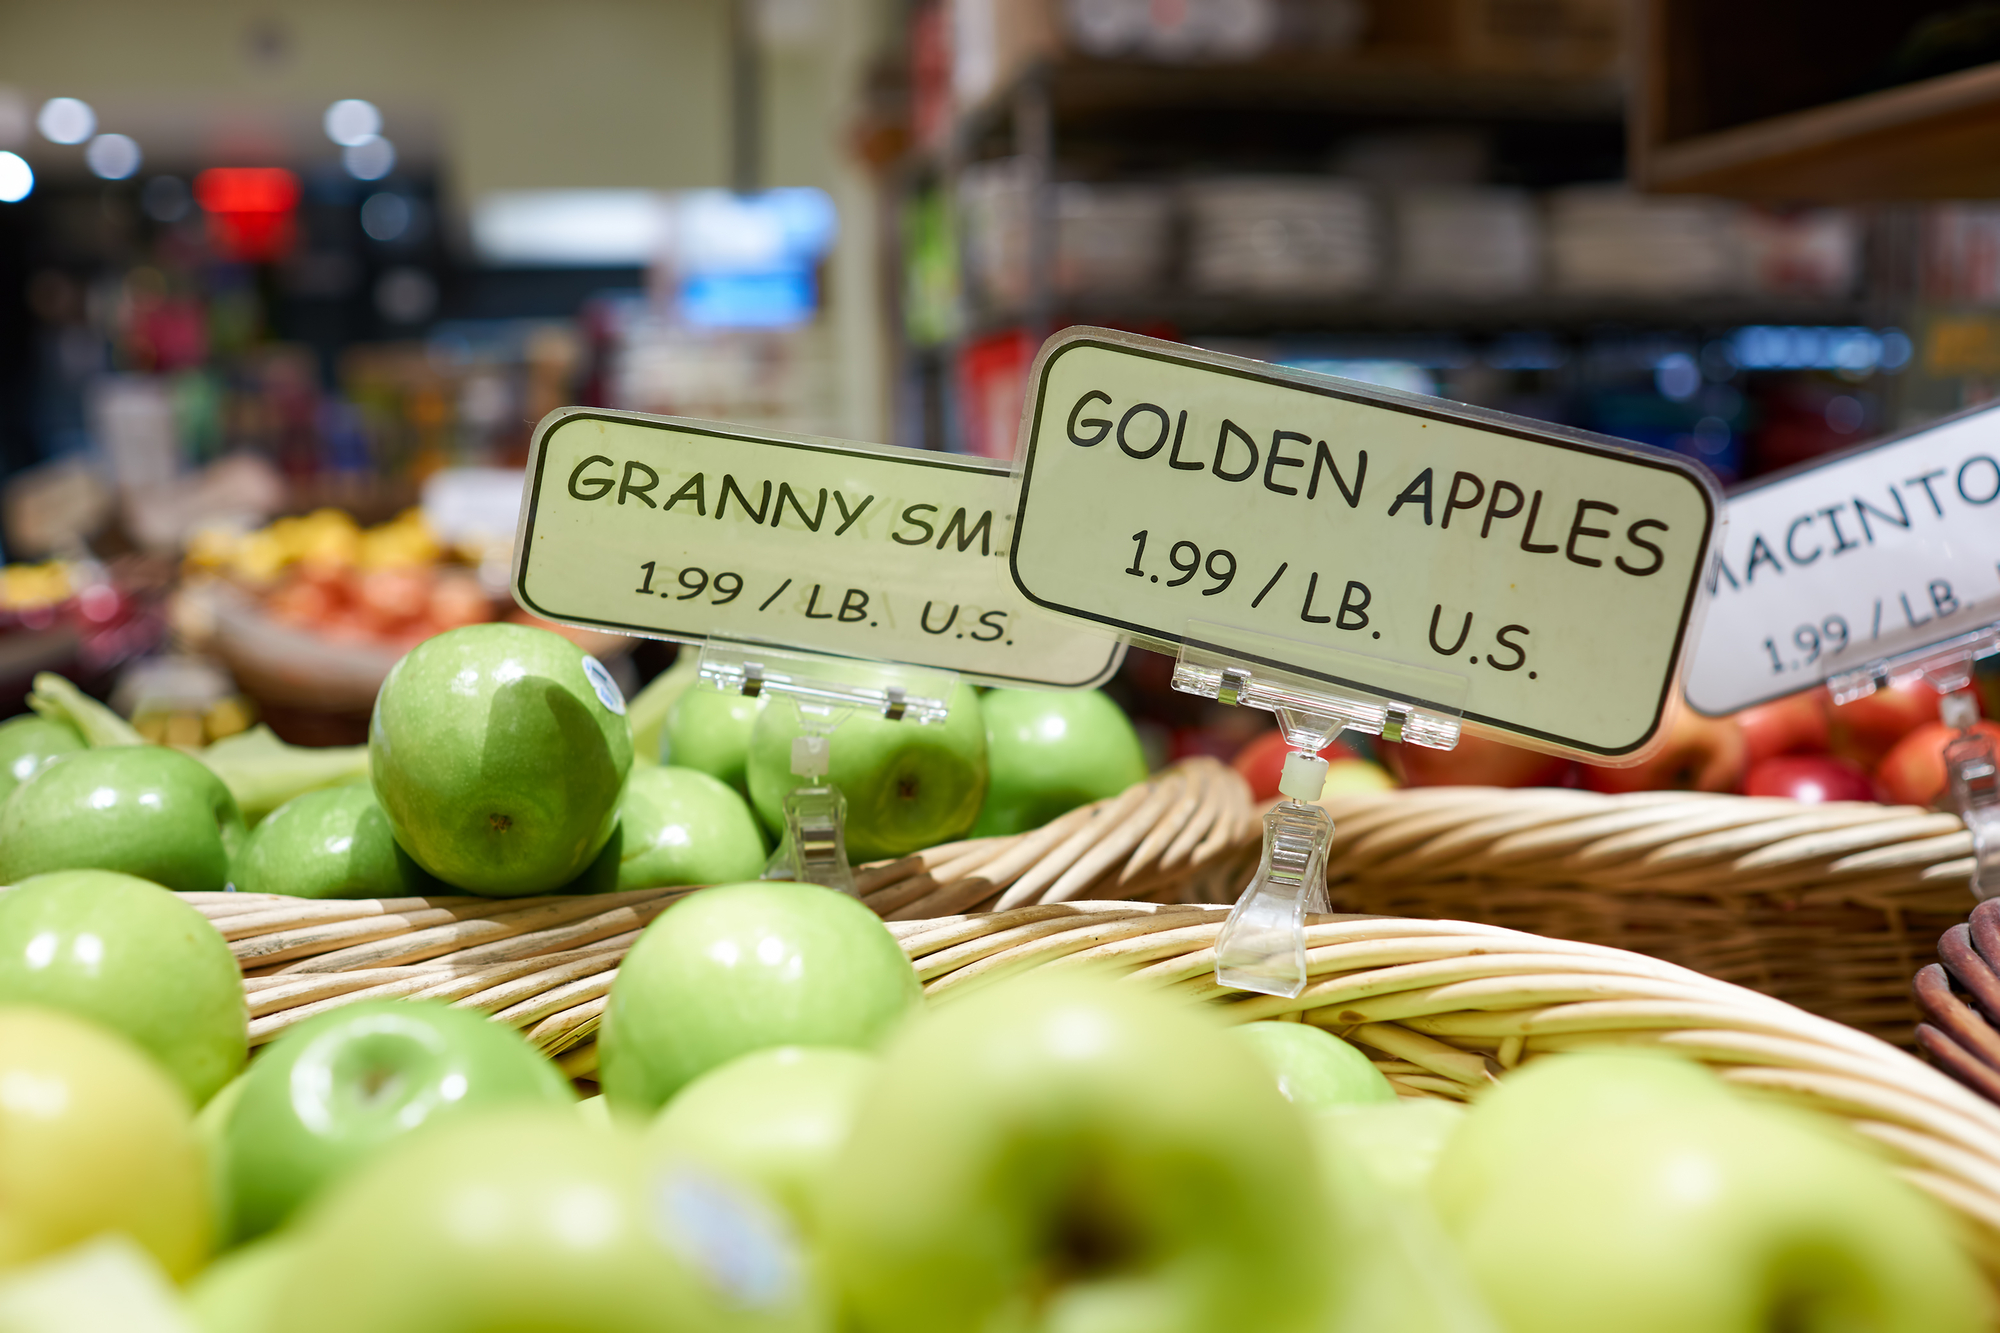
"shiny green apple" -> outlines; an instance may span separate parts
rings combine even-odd
[[[855,864],[897,856],[965,836],[976,819],[989,782],[985,730],[977,691],[962,683],[951,694],[946,721],[926,726],[869,715],[852,715],[832,734],[830,782],[847,800],[845,843],[850,858]],[[788,705],[768,708],[758,720],[750,745],[750,786],[753,805],[768,830],[783,830],[783,797],[808,781],[792,773],[791,742],[801,732],[796,710]]]
[[[33,713],[12,718],[0,724],[0,800],[34,775],[54,757],[86,749],[86,743],[77,729],[65,722],[45,718]]]
[[[90,749],[55,757],[0,804],[0,883],[16,883],[31,876],[57,870],[102,869],[138,876],[177,891],[216,892],[228,886],[231,862],[246,834],[242,815],[224,783],[200,762],[167,747],[149,745]]]
[[[702,771],[728,784],[747,800],[750,796],[748,763],[753,729],[770,702],[770,695],[746,697],[738,693],[727,693],[696,683],[683,690],[667,712],[660,734],[660,763]]]
[[[520,1103],[569,1104],[575,1096],[556,1066],[533,1049],[518,1032],[490,1021],[484,1014],[435,1001],[380,1000],[358,1003],[316,1016],[286,1032],[252,1066],[223,1133],[231,1224],[238,1238],[254,1238],[277,1226],[328,1185],[351,1173],[388,1145],[417,1128]]]
[[[650,681],[629,701],[627,717],[633,740],[635,763],[656,764],[662,762],[663,732],[668,715],[681,696],[699,681],[699,652],[684,648],[670,668]]]
[[[731,788],[704,772],[675,766],[646,766],[633,769],[620,800],[618,826],[598,857],[572,887],[573,892],[608,892],[665,886],[714,884],[753,878],[763,871],[766,855],[762,832],[746,802]]]
[[[252,830],[235,864],[235,884],[238,891],[282,894],[305,898],[396,898],[454,892],[423,870],[395,841],[387,819],[371,787],[358,784],[305,793],[279,807]]]
[[[1306,1110],[1395,1100],[1395,1091],[1373,1063],[1356,1048],[1325,1030],[1304,1022],[1261,1021],[1230,1028],[1230,1036],[1250,1047],[1274,1075],[1279,1091],[1289,1100]]]
[[[1056,691],[993,689],[980,699],[986,727],[990,785],[972,835],[985,836],[1020,833],[1047,823],[1077,806],[1116,795],[1147,776],[1146,762],[1136,731],[1122,709],[1100,690]]]
[[[713,888],[683,898],[648,926],[622,962],[610,992],[599,1041],[601,1086],[617,1110],[647,1113],[659,1108],[696,1077],[741,1055],[768,1047],[796,1045],[873,1048],[887,1038],[921,1003],[921,986],[896,940],[875,915],[853,898],[813,884],[756,881]]]
[[[511,624],[481,624],[448,631],[419,644],[393,667],[378,696],[370,726],[370,769],[373,785],[396,840],[427,870],[450,885],[475,893],[506,897],[553,892],[582,874],[609,839],[633,752],[624,701],[603,666],[555,633]]]
[[[826,1189],[833,1163],[850,1134],[863,1097],[880,1067],[878,1058],[846,1048],[786,1046],[745,1054],[698,1077],[675,1095],[647,1130],[650,1142],[664,1153],[683,1155],[758,1186],[788,1209],[801,1232],[810,1235],[816,1227],[815,1207]]]
[[[295,1235],[282,1232],[228,1252],[211,1265],[189,1286],[187,1305],[199,1333],[278,1333],[284,1312],[278,1303],[299,1247]]]
[[[876,1333],[972,1333],[979,1330],[1144,1330],[1148,1333],[1292,1332],[1323,1329],[1329,1272],[1344,1262],[1323,1240],[1331,1222],[1302,1114],[1282,1098],[1254,1054],[1226,1035],[1209,1014],[1155,993],[1088,975],[1043,973],[1001,983],[943,1006],[892,1043],[823,1199],[822,1246],[858,1326]]]
[[[204,1164],[186,1096],[159,1067],[123,1037],[77,1017],[46,1008],[0,1006],[0,1272],[108,1232],[125,1234],[147,1250],[176,1281],[190,1278],[206,1257],[212,1235]]]
[[[246,1063],[248,1020],[240,970],[227,944],[203,915],[155,883],[108,871],[64,871],[33,877],[0,896],[0,1004],[34,1004],[64,1010],[120,1033],[157,1060],[198,1107],[225,1085]]]
[[[722,1333],[804,1333],[822,1329],[805,1259],[776,1207],[726,1179],[651,1160],[636,1132],[588,1126],[574,1111],[500,1112],[441,1128],[392,1151],[327,1198],[302,1224],[299,1249],[278,1299],[286,1333]]]

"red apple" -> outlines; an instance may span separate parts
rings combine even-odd
[[[1726,792],[1735,790],[1747,767],[1747,741],[1735,718],[1707,718],[1676,702],[1666,722],[1667,740],[1648,760],[1626,768],[1584,765],[1584,783],[1589,789],[1609,794],[1653,790],[1687,790]]]
[[[1939,719],[1940,694],[1920,677],[1904,685],[1880,689],[1867,696],[1832,708],[1829,716],[1832,752],[1875,770],[1902,739],[1919,726]]]
[[[1380,748],[1385,763],[1405,786],[1483,785],[1515,788],[1562,785],[1571,772],[1572,761],[1466,733],[1452,751],[1442,751],[1407,743],[1383,743]]]
[[[1231,765],[1250,785],[1253,798],[1259,801],[1274,800],[1279,794],[1279,782],[1285,758],[1290,751],[1281,729],[1274,728],[1254,738],[1239,750],[1231,761]],[[1356,758],[1354,751],[1334,741],[1318,753],[1330,761]]]
[[[1746,709],[1734,715],[1746,741],[1748,760],[1752,767],[1773,756],[1818,753],[1828,750],[1830,741],[1829,710],[1832,702],[1822,687],[1815,688]]]
[[[1866,772],[1852,762],[1828,755],[1787,755],[1769,757],[1752,764],[1744,780],[1744,795],[1781,797],[1808,803],[1836,801],[1872,801],[1877,799],[1876,789]]]
[[[1947,793],[1948,783],[1944,755],[1945,748],[1959,733],[1941,720],[1920,725],[1903,738],[1876,767],[1873,777],[1891,803],[1930,806]],[[2000,724],[1982,720],[1975,725],[1975,730],[2000,744]]]

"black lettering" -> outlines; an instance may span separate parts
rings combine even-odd
[[[1302,433],[1278,430],[1273,433],[1269,453],[1264,467],[1263,484],[1267,489],[1277,493],[1294,496],[1298,494],[1298,487],[1278,485],[1274,480],[1274,469],[1279,466],[1304,467],[1306,461],[1303,457],[1295,459],[1281,455],[1282,443],[1288,440],[1295,440],[1303,444],[1311,444],[1311,437]]]
[[[1664,554],[1660,547],[1638,535],[1643,529],[1656,528],[1663,532],[1668,530],[1668,525],[1658,520],[1646,519],[1635,522],[1628,528],[1626,536],[1630,544],[1651,553],[1652,562],[1643,568],[1629,565],[1621,555],[1614,562],[1621,571],[1634,576],[1646,576],[1654,574],[1664,565]]]
[[[957,549],[961,554],[968,549],[975,537],[979,540],[982,555],[990,555],[990,534],[992,511],[985,511],[969,531],[966,526],[967,511],[960,507],[946,524],[935,548],[942,551],[948,542],[957,534]]]
[[[1511,482],[1497,479],[1492,487],[1480,534],[1482,539],[1486,538],[1493,523],[1498,519],[1504,519],[1516,516],[1521,512],[1526,498],[1523,492]],[[1512,508],[1503,510],[1499,508],[1502,490],[1511,493],[1514,501]]]
[[[724,516],[729,497],[734,494],[742,508],[751,515],[756,524],[763,524],[771,501],[773,486],[769,480],[763,482],[760,505],[752,510],[744,492],[738,488],[732,474],[724,474],[721,493],[719,497],[716,517],[718,521]]]
[[[1739,590],[1740,586],[1736,578],[1726,564],[1719,552],[1715,557],[1711,568],[1708,585],[1708,591],[1712,596],[1717,593],[1720,579],[1726,579],[1733,590]]]
[[[1940,618],[1953,613],[1959,609],[1960,605],[1948,581],[1941,579],[1929,581],[1927,587],[1935,611]]]
[[[810,595],[808,605],[803,612],[808,619],[828,619],[833,617],[833,612],[816,613],[815,609],[821,590],[821,585],[815,584]]]
[[[1496,634],[1496,640],[1501,647],[1511,651],[1514,655],[1513,662],[1502,663],[1489,654],[1485,658],[1486,663],[1497,670],[1506,671],[1518,670],[1526,661],[1525,647],[1509,639],[1509,634],[1517,632],[1525,636],[1531,632],[1526,626],[1511,624],[1502,627]]]
[[[1198,461],[1182,461],[1179,452],[1185,435],[1188,413],[1183,409],[1179,414],[1169,460],[1170,468],[1178,470],[1203,470],[1204,465]]]
[[[837,614],[840,622],[849,623],[867,619],[868,594],[865,590],[849,588],[845,593]]]
[[[1454,474],[1444,507],[1440,524],[1441,530],[1448,529],[1451,516],[1455,509],[1469,510],[1478,507],[1485,497],[1485,488],[1483,481],[1474,474],[1461,471]],[[1459,500],[1459,490],[1461,481],[1470,482],[1474,488],[1470,500]]]
[[[657,508],[655,502],[649,498],[649,492],[656,488],[660,479],[657,473],[648,466],[635,460],[628,460],[624,467],[616,503],[622,506],[628,495],[636,495],[647,508]],[[643,473],[647,479],[645,485],[633,485],[634,473]]]
[[[1241,482],[1256,473],[1260,451],[1249,434],[1225,418],[1218,433],[1218,438],[1212,468],[1214,475],[1226,481]],[[1250,453],[1249,461],[1240,472],[1228,472],[1224,466],[1227,448],[1232,436],[1240,440]]]
[[[1003,611],[990,611],[980,615],[977,624],[992,632],[987,634],[982,634],[976,629],[968,630],[969,637],[980,642],[992,642],[1000,638],[1005,632],[1004,623],[995,623],[995,617],[999,617],[1003,621],[1007,613]]]
[[[1335,623],[1337,629],[1356,630],[1365,628],[1369,622],[1366,609],[1372,600],[1372,595],[1366,585],[1351,579],[1346,585]],[[1359,601],[1354,599],[1358,591]]]
[[[673,493],[663,508],[663,512],[670,511],[684,499],[692,499],[696,506],[698,515],[705,517],[704,484],[705,474],[698,472]]]
[[[835,503],[841,515],[842,520],[835,532],[836,537],[842,535],[860,518],[875,497],[872,495],[864,496],[858,506],[850,512],[843,494],[836,490],[834,494]]]
[[[1817,560],[1824,552],[1823,546],[1816,546],[1810,555],[1802,556],[1795,550],[1795,534],[1802,526],[1809,525],[1814,515],[1807,514],[1795,518],[1787,528],[1785,543],[1788,555],[1795,566],[1805,566]]]
[[[1117,440],[1122,451],[1132,458],[1144,460],[1155,456],[1166,444],[1171,425],[1167,412],[1158,406],[1148,403],[1140,403],[1127,411],[1120,420],[1117,429]],[[1127,430],[1134,417],[1142,413],[1151,413],[1159,418],[1159,434],[1151,446],[1143,451],[1133,448],[1127,437]]]
[[[1447,648],[1440,645],[1437,641],[1437,632],[1442,611],[1441,603],[1434,606],[1429,631],[1429,642],[1432,649],[1441,655],[1450,656],[1456,655],[1462,648],[1468,637],[1473,618],[1473,611],[1466,612],[1459,635],[1454,644]]]
[[[1943,510],[1931,487],[1931,480],[1945,475],[1946,470],[1939,467],[1914,478],[1908,479],[1902,484],[1916,484],[1922,486],[1936,516],[1942,518]]]
[[[1894,487],[1890,487],[1888,492],[1898,511],[1897,516],[1893,518],[1883,510],[1857,496],[1853,502],[1858,517],[1863,527],[1865,540],[1872,545],[1874,538],[1869,519],[1870,514],[1889,524],[1907,530],[1911,525],[1911,520],[1904,503]]]
[[[957,604],[952,605],[950,614],[944,624],[933,630],[928,623],[928,617],[933,603],[927,600],[920,616],[920,626],[926,633],[940,635],[949,630],[955,622],[959,609]]]
[[[1084,448],[1093,447],[1103,441],[1112,429],[1112,424],[1107,418],[1093,418],[1079,422],[1078,418],[1082,410],[1094,401],[1101,402],[1108,406],[1112,401],[1108,394],[1093,389],[1082,395],[1074,406],[1068,420],[1068,437],[1071,443]],[[1079,424],[1093,429],[1095,433],[1088,439],[1079,436],[1076,431]]]
[[[1599,559],[1578,555],[1575,548],[1579,538],[1605,538],[1611,535],[1610,530],[1585,527],[1584,521],[1590,511],[1602,511],[1614,516],[1619,512],[1616,506],[1603,502],[1586,500],[1578,500],[1565,550],[1566,559],[1574,563],[1589,567],[1600,567],[1603,562]]]
[[[1351,509],[1358,506],[1365,478],[1368,457],[1365,450],[1358,451],[1356,478],[1353,489],[1349,490],[1326,443],[1322,441],[1315,445],[1315,455],[1307,492],[1309,499],[1316,499],[1322,467],[1330,474],[1334,483]]]
[[[1325,615],[1314,615],[1311,610],[1316,593],[1318,576],[1316,572],[1310,576],[1309,583],[1301,611],[1301,620],[1310,623],[1329,623],[1333,617]]]
[[[581,478],[584,469],[594,464],[613,465],[613,459],[600,455],[592,455],[579,462],[571,473],[568,484],[568,491],[573,498],[587,502],[601,499],[613,489],[615,483],[608,477]],[[578,489],[580,479],[587,485],[593,488],[588,495]]]
[[[1432,526],[1432,469],[1426,468],[1403,489],[1388,511],[1388,517],[1393,518],[1405,504],[1421,503],[1425,525]]]
[[[1957,491],[1967,503],[1982,506],[1991,502],[2000,495],[2000,465],[1991,456],[1975,455],[1964,462],[1958,470],[1956,480]],[[1984,463],[1993,474],[1993,484],[1987,495],[1980,498],[1974,498],[1967,489],[1967,472],[1976,463]]]
[[[774,529],[779,526],[784,507],[788,499],[800,520],[811,531],[817,533],[823,520],[829,493],[826,488],[820,488],[816,512],[810,516],[806,514],[799,499],[788,483],[781,483],[770,524]]]
[[[1829,519],[1836,541],[1836,547],[1832,554],[1836,556],[1850,549],[1858,549],[1862,543],[1848,541],[1840,529],[1839,517],[1845,506],[1825,508],[1814,512]]]
[[[1533,495],[1527,520],[1519,548],[1525,552],[1538,554],[1555,552],[1560,548],[1554,544],[1540,544],[1531,542],[1538,518],[1543,493],[1538,489]]]
[[[1753,536],[1744,578],[1746,584],[1754,583],[1755,571],[1760,564],[1767,564],[1777,573],[1782,574],[1783,568],[1760,533]]]
[[[906,537],[899,532],[891,534],[893,541],[908,546],[926,545],[935,534],[935,528],[928,522],[916,516],[921,511],[927,511],[933,514],[938,512],[938,506],[926,504],[908,506],[902,513],[902,521],[913,525],[921,529],[921,534],[915,537]]]
[[[1907,624],[1911,628],[1916,628],[1935,618],[1934,616],[1927,616],[1921,619],[1916,618],[1910,605],[1907,593],[1899,594],[1899,599],[1904,610]]]

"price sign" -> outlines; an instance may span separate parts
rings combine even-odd
[[[1030,601],[1168,652],[1195,641],[1190,624],[1211,623],[1292,642],[1290,661],[1234,643],[1205,643],[1305,675],[1393,696],[1410,666],[1465,678],[1463,720],[1492,734],[1590,758],[1627,755],[1649,742],[1669,698],[1720,502],[1712,482],[1693,464],[1580,432],[1104,330],[1074,329],[1050,340],[1036,363],[1023,431],[1013,581]]]
[[[522,606],[551,620],[626,633],[691,641],[717,636],[754,640],[824,653],[950,669],[983,683],[1068,688],[1095,686],[1113,673],[1124,650],[1111,635],[1085,631],[1029,606],[1007,583],[1002,566],[1011,546],[1013,486],[1006,466],[973,459],[815,438],[749,432],[714,423],[587,409],[564,409],[543,420],[534,437],[515,549],[514,588]]]
[[[1728,500],[1728,532],[1705,577],[1713,596],[1686,685],[1689,702],[1703,713],[1722,715],[1979,629],[2000,620],[2000,412],[1982,408],[1869,447],[1750,484]]]

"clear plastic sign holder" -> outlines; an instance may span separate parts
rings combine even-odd
[[[699,664],[701,686],[726,693],[781,700],[796,709],[800,732],[791,742],[791,772],[807,781],[783,798],[784,833],[763,877],[814,883],[858,897],[845,846],[846,800],[828,780],[834,732],[845,720],[860,713],[915,727],[943,723],[958,674],[945,670],[837,657],[715,637],[703,644]]]
[[[1190,621],[1171,680],[1175,689],[1232,706],[1261,708],[1275,714],[1289,749],[1280,780],[1281,799],[1265,816],[1262,852],[1257,872],[1235,904],[1216,942],[1215,976],[1223,987],[1295,998],[1306,986],[1305,916],[1331,910],[1326,891],[1326,862],[1335,826],[1319,804],[1330,765],[1320,754],[1344,729],[1442,750],[1456,747],[1470,682],[1463,676],[1348,654],[1233,628]],[[1345,681],[1350,675],[1395,685],[1400,693],[1382,693]],[[1308,675],[1270,662],[1309,662],[1328,673]]]

